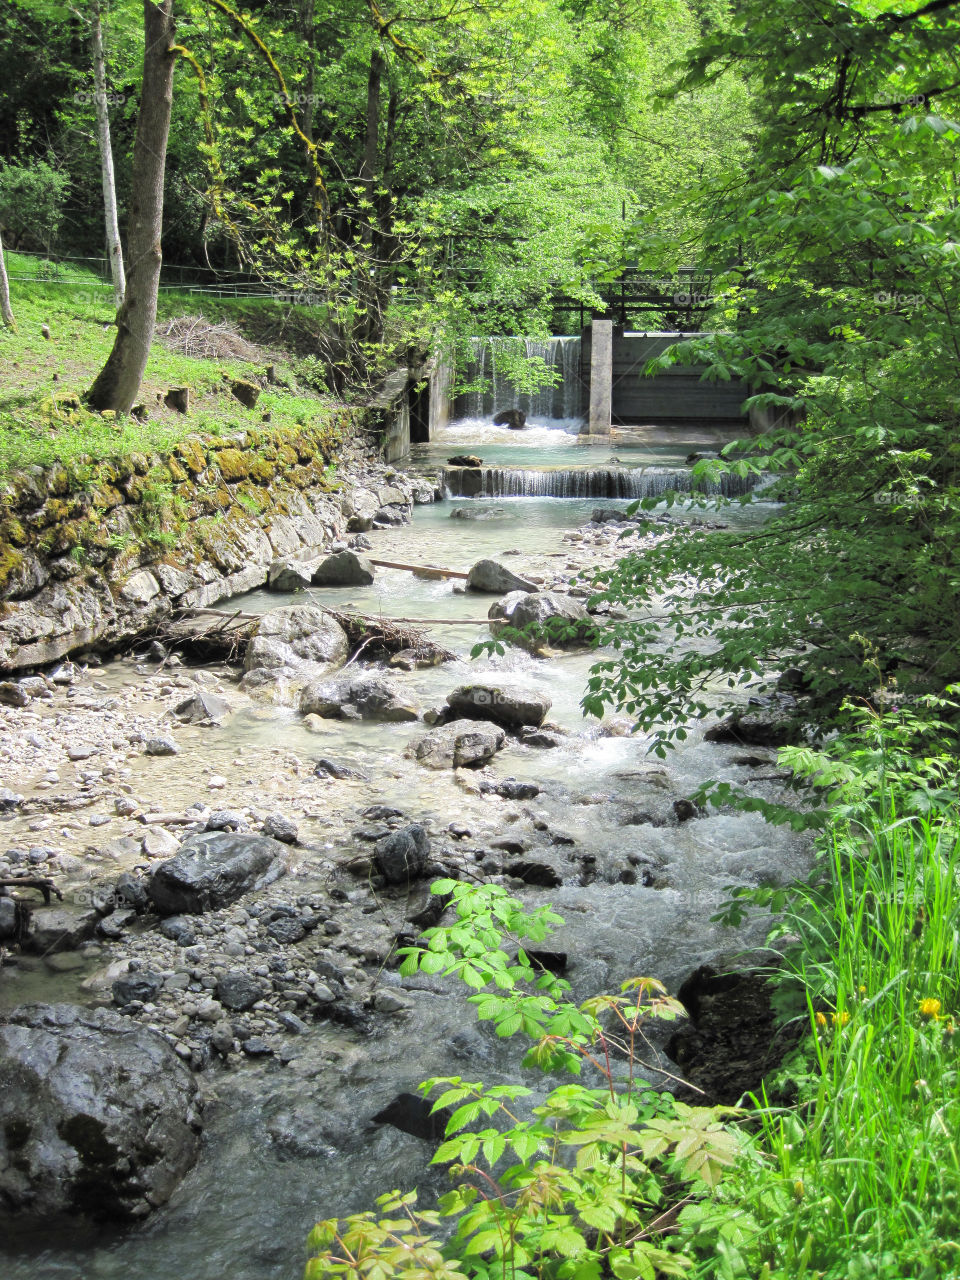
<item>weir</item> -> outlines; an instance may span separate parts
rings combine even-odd
[[[625,468],[621,467],[586,467],[534,469],[507,467],[449,467],[442,472],[442,484],[451,497],[549,497],[579,499],[638,499],[661,496],[670,491],[685,493],[696,492],[735,498],[754,490],[766,477],[758,475],[723,475],[719,482],[699,481],[694,484],[691,470],[662,467]]]

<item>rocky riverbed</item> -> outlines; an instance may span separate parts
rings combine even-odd
[[[437,875],[502,883],[533,906],[552,901],[567,921],[555,940],[577,994],[586,997],[633,973],[651,973],[677,986],[704,960],[716,959],[759,931],[732,940],[710,920],[730,883],[781,882],[803,866],[806,846],[750,817],[699,813],[685,797],[709,775],[743,782],[772,772],[770,748],[697,741],[664,766],[652,763],[623,720],[587,727],[576,710],[591,654],[525,648],[470,663],[470,646],[518,606],[535,616],[570,608],[588,624],[577,574],[613,562],[624,551],[622,509],[572,527],[532,531],[524,548],[509,546],[519,527],[505,521],[495,560],[505,574],[481,594],[458,579],[421,584],[393,603],[444,619],[429,631],[449,651],[446,662],[370,662],[356,645],[310,645],[309,610],[356,608],[370,614],[397,574],[237,602],[264,617],[245,659],[198,667],[156,642],[103,665],[88,659],[0,685],[3,838],[0,879],[49,878],[65,897],[44,907],[36,890],[18,889],[20,902],[37,899],[29,920],[0,896],[0,1007],[58,1000],[105,1009],[156,1036],[198,1081],[208,1101],[208,1135],[197,1165],[150,1231],[80,1258],[68,1248],[45,1256],[50,1275],[112,1275],[114,1264],[206,1279],[226,1264],[240,1280],[290,1275],[312,1216],[363,1206],[370,1180],[355,1167],[352,1183],[328,1162],[338,1156],[379,1171],[377,1188],[422,1179],[430,1146],[400,1126],[389,1140],[371,1120],[423,1075],[453,1071],[509,1074],[511,1063],[447,983],[398,977],[395,948],[437,920],[440,902],[428,886]],[[463,572],[482,558],[498,520],[484,521],[482,546],[470,520],[450,520],[459,542],[444,542],[445,503],[431,514],[431,540],[390,521],[326,548],[374,559],[437,564]],[[264,1144],[237,1182],[235,1204],[218,1185],[224,1161],[250,1142]],[[218,1203],[216,1262],[181,1270]],[[284,1236],[273,1258],[250,1246],[272,1223]],[[36,1274],[29,1249],[10,1274]]]

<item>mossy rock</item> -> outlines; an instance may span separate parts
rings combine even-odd
[[[29,544],[30,536],[20,521],[14,517],[8,517],[0,526],[0,543],[23,548]]]
[[[12,575],[18,571],[23,563],[23,555],[7,543],[0,543],[0,591],[5,589]]]
[[[171,455],[166,460],[166,467],[175,483],[180,483],[188,479],[191,473],[183,464],[179,459]]]
[[[174,452],[177,458],[181,459],[188,471],[195,475],[199,474],[207,468],[207,458],[200,440],[192,436],[180,441],[176,446]]]
[[[224,479],[229,482],[235,482],[247,478],[251,469],[248,460],[244,453],[235,448],[224,448],[216,454],[216,463]]]
[[[250,462],[250,478],[260,485],[269,485],[276,475],[276,464],[256,454]]]
[[[139,452],[134,452],[129,455],[129,461],[134,473],[138,475],[147,475],[150,471],[154,461],[146,454]]]
[[[281,469],[285,474],[288,469],[297,465],[298,461],[298,456],[296,450],[290,444],[283,442],[278,448],[278,460]]]
[[[94,506],[103,511],[111,510],[124,503],[124,497],[118,488],[111,485],[101,483],[92,489],[91,494]]]

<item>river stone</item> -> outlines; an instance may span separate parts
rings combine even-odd
[[[420,824],[413,824],[383,837],[375,844],[375,856],[377,867],[389,884],[403,884],[415,879],[423,873],[429,857],[430,849],[429,837],[425,828]]]
[[[140,970],[125,974],[115,980],[112,987],[113,1000],[119,1006],[123,1007],[134,1001],[148,1002],[153,1001],[162,988],[164,981],[160,974],[147,970]]]
[[[283,592],[293,592],[309,588],[312,580],[312,566],[296,560],[277,560],[268,568],[267,588],[272,591]]]
[[[43,954],[75,949],[93,937],[101,916],[93,906],[74,907],[64,906],[35,912],[28,942],[30,950]]]
[[[25,707],[30,701],[30,695],[17,682],[3,681],[0,685],[0,703],[16,707]]]
[[[264,820],[262,826],[262,833],[267,836],[286,844],[297,844],[299,837],[299,829],[296,822],[282,814],[270,814]]]
[[[373,583],[375,576],[374,568],[370,561],[353,551],[346,550],[329,556],[318,565],[312,576],[312,581],[315,586],[365,586]]]
[[[162,921],[159,928],[161,935],[173,941],[182,947],[191,947],[197,942],[197,936],[191,923],[181,916],[169,916]]]
[[[516,591],[533,592],[537,590],[536,585],[513,572],[507,567],[492,559],[481,559],[470,568],[468,576],[468,586],[475,591],[500,594]]]
[[[215,694],[200,691],[185,699],[174,708],[174,715],[184,723],[210,723],[219,724],[230,711],[230,704],[223,698]]]
[[[336,621],[321,609],[305,605],[294,605],[271,610],[262,617],[255,635],[248,644],[244,663],[245,671],[283,669],[302,682],[324,675],[345,661],[350,651],[346,634]]]
[[[346,493],[341,500],[341,509],[348,518],[347,528],[350,533],[361,533],[369,531],[373,524],[374,519],[380,507],[380,502],[377,496],[369,490],[363,489],[359,489]]]
[[[291,944],[299,942],[305,936],[307,931],[305,925],[299,918],[283,916],[267,924],[266,931],[274,940],[282,944]]]
[[[228,905],[246,893],[266,886],[284,874],[287,849],[281,842],[260,835],[217,831],[195,834],[184,841],[175,857],[157,867],[150,882],[149,893],[156,910],[162,915],[198,914]]]
[[[0,896],[0,941],[4,941],[15,937],[19,930],[19,922],[16,902],[10,896]]]
[[[375,672],[312,682],[300,692],[300,709],[303,714],[314,714],[324,718],[337,718],[342,717],[391,722],[413,721],[419,719],[419,712],[401,690]]]
[[[433,730],[413,744],[412,751],[418,761],[428,767],[437,769],[480,766],[490,760],[503,746],[506,738],[505,731],[498,725],[465,719],[460,719]]]
[[[166,1201],[197,1158],[199,1147],[198,1087],[192,1075],[158,1034],[112,1011],[63,1005],[24,1005],[0,1017],[0,1219],[7,1227],[46,1233],[55,1223],[80,1216],[101,1220],[139,1219]]]
[[[446,700],[453,714],[459,718],[490,721],[501,725],[508,730],[515,730],[525,726],[540,727],[553,702],[545,693],[482,683],[460,686],[448,695]]]
[[[562,878],[555,868],[548,863],[530,859],[521,859],[508,864],[505,869],[508,874],[521,880],[529,885],[548,888],[559,887],[563,882]]]
[[[243,1012],[250,1008],[266,994],[266,987],[258,980],[242,970],[233,970],[223,975],[217,983],[216,995],[221,1004],[235,1012]]]
[[[777,706],[748,708],[742,712],[736,712],[705,732],[704,739],[711,742],[768,747],[777,747],[798,742],[800,735],[799,726],[786,708]]]
[[[548,646],[556,648],[578,648],[588,643],[594,630],[594,625],[584,606],[577,600],[565,594],[554,592],[540,592],[530,593],[512,592],[502,600],[494,603],[489,610],[490,628],[494,635],[499,635],[508,625],[520,634],[510,637],[514,643],[534,652]]]

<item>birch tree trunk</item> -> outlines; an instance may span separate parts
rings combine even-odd
[[[0,317],[7,327],[15,328],[15,321],[10,301],[9,284],[6,268],[2,240],[0,240]]]
[[[145,43],[142,91],[133,157],[130,219],[127,242],[128,258],[125,297],[117,317],[118,330],[112,351],[86,398],[94,409],[128,413],[136,401],[154,334],[162,257],[161,246],[165,161],[170,123],[175,62],[173,0],[144,0]]]
[[[125,288],[123,255],[119,229],[114,168],[110,134],[100,0],[93,0],[93,13],[91,21],[91,38],[94,78],[96,119],[104,204],[106,239],[116,308],[123,304]]]

